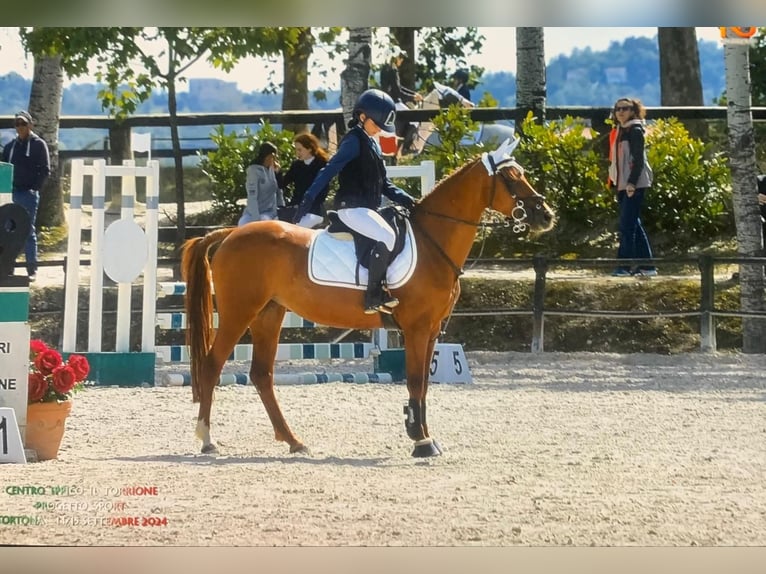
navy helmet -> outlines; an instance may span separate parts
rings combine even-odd
[[[452,78],[453,78],[464,84],[467,84],[469,79],[469,74],[468,70],[464,68],[460,68],[453,73]]]
[[[360,95],[355,104],[353,112],[354,118],[358,119],[360,114],[363,113],[368,117],[382,130],[392,134],[395,130],[395,126],[396,108],[393,100],[389,95],[382,91],[377,89],[368,89]]]

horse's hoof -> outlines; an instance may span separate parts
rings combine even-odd
[[[311,455],[309,448],[302,444],[297,444],[299,445],[294,445],[290,447],[290,453],[292,454],[299,453],[307,455]]]
[[[219,452],[215,444],[211,443],[203,446],[201,450],[202,454],[219,454]]]
[[[437,442],[431,439],[426,439],[423,441],[418,441],[412,453],[412,457],[421,458],[436,456],[443,454]]]

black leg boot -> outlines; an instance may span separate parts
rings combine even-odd
[[[373,314],[379,312],[390,314],[392,313],[391,309],[399,303],[398,299],[394,298],[388,291],[383,288],[383,282],[385,277],[391,254],[382,242],[378,242],[371,252],[368,267],[368,284],[365,296],[365,314]]]

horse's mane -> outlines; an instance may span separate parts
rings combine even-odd
[[[440,186],[447,180],[451,179],[453,177],[458,176],[472,167],[480,160],[480,156],[470,161],[465,164],[457,170],[443,176],[439,181],[435,183],[433,190],[427,195],[422,199],[424,200],[428,198],[433,192],[437,191]]]

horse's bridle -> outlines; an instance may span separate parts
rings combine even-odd
[[[515,203],[510,216],[503,224],[484,223],[480,220],[476,222],[459,218],[453,216],[430,211],[418,206],[418,212],[424,214],[475,227],[483,226],[509,226],[509,218],[513,223],[513,233],[521,233],[530,226],[526,221],[528,215],[523,200],[518,198],[517,194],[512,191],[511,187],[512,179],[503,171],[509,167],[515,169],[523,176],[525,170],[512,158],[507,159],[494,166],[494,162],[490,157],[490,162],[494,170],[492,177],[492,184],[488,206],[484,209],[492,208],[496,191],[496,176],[500,175],[507,191]],[[464,271],[456,265],[442,248],[424,229],[420,228],[421,233],[447,262],[458,279]],[[536,209],[541,209],[544,199],[538,195]]]
[[[516,169],[522,176],[524,173],[523,167],[518,164],[512,157],[495,166],[495,172],[492,176],[493,179],[488,206],[484,209],[492,208],[496,191],[496,176],[501,176],[506,190],[514,201],[515,205],[510,216],[505,218],[507,222],[501,223],[484,223],[480,220],[476,222],[459,218],[453,216],[430,211],[418,206],[418,212],[475,227],[482,225],[490,227],[495,226],[509,226],[512,221],[514,233],[520,233],[526,230],[530,226],[526,221],[528,216],[523,199],[518,198],[517,194],[513,192],[511,187],[512,181],[509,175],[505,172],[505,168],[511,168]],[[537,200],[536,209],[541,209],[544,200],[542,196],[532,198]]]

